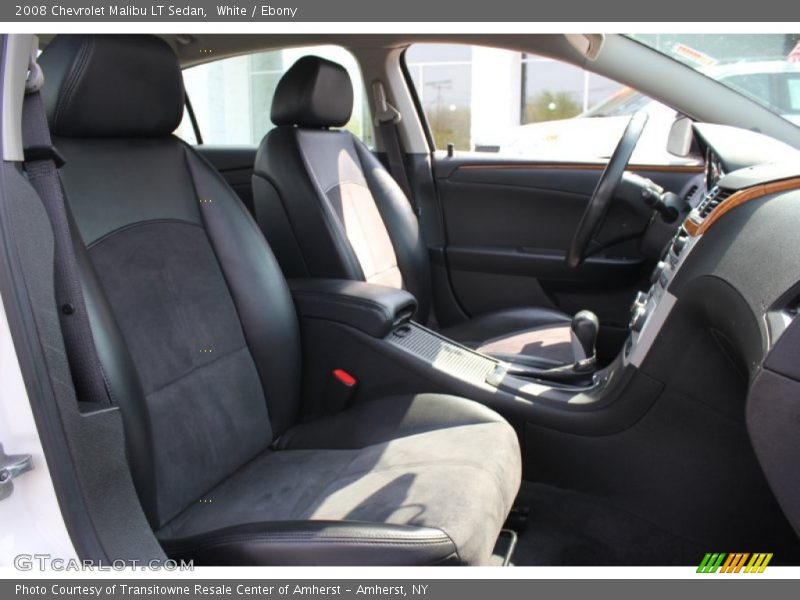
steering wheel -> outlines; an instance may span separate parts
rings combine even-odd
[[[574,268],[580,266],[587,255],[587,251],[591,241],[596,234],[605,217],[616,190],[621,181],[628,163],[641,136],[648,119],[648,115],[641,111],[634,114],[629,121],[621,137],[594,190],[591,198],[580,221],[566,258],[567,266]]]

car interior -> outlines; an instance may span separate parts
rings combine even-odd
[[[580,566],[697,565],[708,551],[772,552],[772,565],[800,565],[800,484],[794,464],[800,438],[800,259],[800,129],[747,97],[623,35],[203,35],[5,35],[3,93],[19,99],[3,121],[4,159],[0,181],[0,289],[65,523],[81,558],[104,560],[188,559],[199,565],[402,565]],[[666,140],[675,164],[637,164],[633,159],[649,115],[630,115],[607,161],[570,163],[439,148],[406,60],[409,46],[420,42],[469,44],[534,53],[586,69],[647,94],[679,112]],[[351,52],[364,81],[330,58],[305,53],[275,75],[274,95],[257,103],[269,128],[256,145],[204,144],[187,83],[191,67],[268,50],[334,44]],[[363,101],[375,135],[370,144],[347,127]],[[194,143],[176,134],[188,120]]]

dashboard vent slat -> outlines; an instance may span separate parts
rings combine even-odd
[[[698,211],[702,219],[704,219],[719,205],[733,194],[733,191],[717,187],[713,187],[709,192],[699,206]]]

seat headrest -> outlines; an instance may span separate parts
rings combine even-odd
[[[279,81],[273,99],[271,111],[271,119],[276,126],[295,125],[302,127],[337,127],[345,125],[349,121],[353,107],[353,89],[351,80],[345,68],[334,62],[315,56],[306,56],[297,60]]]
[[[60,35],[53,39],[38,59],[45,76],[45,82],[42,92],[52,133],[63,137],[158,137],[171,134],[181,121],[184,108],[184,93],[181,70],[177,57],[166,42],[154,36],[144,35]]]

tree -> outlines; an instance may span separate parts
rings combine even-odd
[[[430,109],[427,114],[429,125],[437,148],[445,148],[448,143],[453,143],[457,150],[471,150],[470,140],[471,112],[469,107],[446,107],[442,106]]]
[[[571,118],[577,116],[581,111],[581,107],[570,95],[565,92],[557,92],[543,91],[535,97],[527,99],[524,111],[524,123],[530,123]]]

